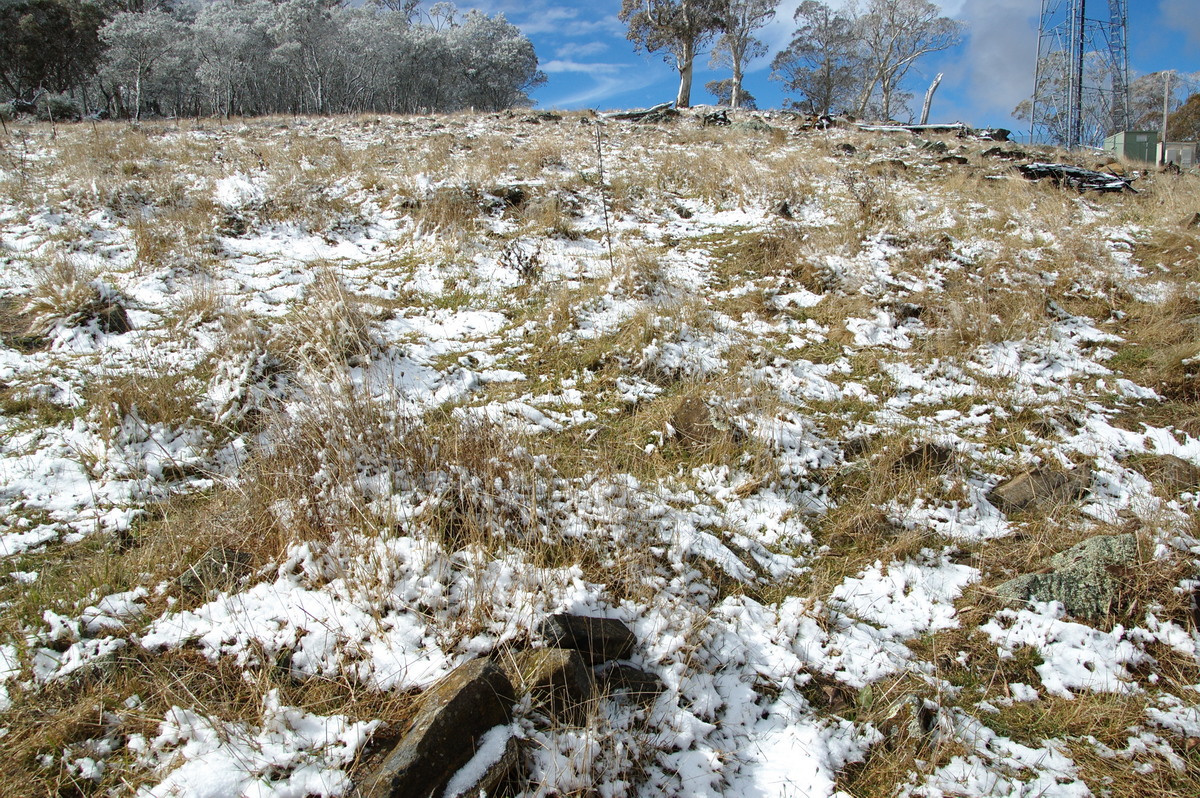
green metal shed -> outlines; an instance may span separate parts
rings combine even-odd
[[[1125,131],[1106,138],[1104,144],[1104,149],[1119,157],[1151,164],[1157,162],[1157,147],[1160,134],[1156,131]]]

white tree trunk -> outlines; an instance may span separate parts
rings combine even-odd
[[[690,96],[692,83],[695,52],[693,43],[688,42],[684,47],[682,52],[678,58],[677,63],[680,75],[680,83],[676,101],[676,108],[690,108]]]
[[[741,104],[743,92],[742,84],[743,80],[743,76],[742,53],[736,47],[731,48],[732,72],[732,80],[730,100],[730,109],[738,109]]]

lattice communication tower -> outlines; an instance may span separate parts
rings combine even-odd
[[[1129,123],[1128,58],[1126,42],[1127,0],[1043,0],[1034,96],[1031,114],[1031,140],[1058,143],[1073,149],[1085,145],[1099,146],[1106,135],[1127,129]]]

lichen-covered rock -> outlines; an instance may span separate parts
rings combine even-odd
[[[615,659],[623,659],[631,653],[636,643],[636,637],[626,625],[615,619],[560,614],[549,617],[541,626],[540,632],[550,645],[579,651],[590,664],[596,664]]]
[[[586,705],[593,695],[593,681],[591,672],[579,651],[561,648],[548,648],[522,651],[513,658],[510,676],[519,693],[529,693],[534,706],[547,712],[554,721],[575,723],[581,721],[585,713]]]
[[[1006,514],[1021,512],[1036,512],[1043,513],[1055,507],[1083,497],[1087,494],[1091,481],[1091,471],[1085,467],[1069,471],[1041,469],[1021,474],[994,488],[987,496],[989,502]]]
[[[423,694],[412,725],[375,773],[366,779],[359,792],[367,798],[411,798],[435,794],[474,754],[482,736],[495,727],[509,723],[515,698],[513,687],[508,677],[496,664],[486,659],[475,659],[457,668],[441,682]]]
[[[1016,602],[1059,601],[1070,615],[1093,621],[1120,610],[1121,586],[1118,575],[1122,569],[1138,564],[1137,539],[1132,533],[1113,536],[1096,536],[1050,558],[1048,563],[1052,570],[1048,573],[1026,574],[1001,584],[995,591],[1003,598]]]

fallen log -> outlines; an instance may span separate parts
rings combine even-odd
[[[665,102],[646,109],[635,109],[623,111],[611,112],[601,116],[605,119],[627,121],[638,121],[643,120],[649,117],[662,116],[672,110],[673,102]]]

